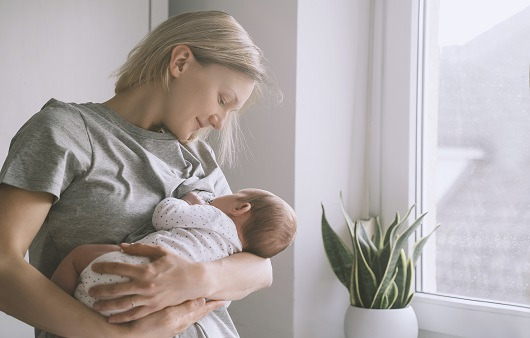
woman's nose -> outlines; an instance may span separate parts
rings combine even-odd
[[[213,128],[218,129],[222,129],[222,128],[224,124],[224,117],[223,117],[218,114],[215,114],[210,116],[209,121],[213,127]]]

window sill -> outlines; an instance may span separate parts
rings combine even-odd
[[[418,318],[419,328],[423,330],[446,335],[462,337],[501,338],[512,338],[527,337],[530,330],[530,309],[524,307],[512,306],[461,299],[422,293],[416,293],[412,305]]]

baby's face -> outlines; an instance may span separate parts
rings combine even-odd
[[[241,204],[241,200],[254,189],[243,189],[234,194],[221,196],[214,199],[210,204],[214,206],[222,211],[226,214],[229,214],[231,209],[239,207],[237,206]]]
[[[222,211],[226,214],[230,214],[230,210],[232,210],[235,208],[239,208],[245,202],[240,202],[247,197],[260,193],[264,193],[271,194],[263,190],[250,188],[240,190],[234,194],[230,195],[221,196],[213,200],[210,204],[216,207]]]

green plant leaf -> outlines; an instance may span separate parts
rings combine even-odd
[[[425,245],[430,236],[437,230],[440,225],[439,223],[431,232],[430,234],[422,238],[416,242],[413,246],[413,251],[412,260],[414,265],[415,265],[422,252]]]
[[[387,309],[390,307],[390,303],[391,299],[389,298],[391,290],[393,289],[393,285],[398,272],[397,270],[396,270],[391,279],[387,287],[383,291],[383,297],[382,297],[379,309]],[[386,301],[383,300],[387,299],[386,300]]]
[[[354,245],[354,229],[353,222],[347,213],[344,206],[343,199],[342,191],[340,191],[339,194],[339,198],[340,202],[341,210],[346,221],[348,230],[349,232],[352,245]]]
[[[397,289],[397,293],[400,297],[392,305],[393,308],[397,308],[401,307],[401,304],[405,301],[406,295],[406,291],[407,277],[407,263],[406,254],[403,248],[400,252],[399,258],[396,265],[398,272],[396,276],[395,282]]]
[[[368,245],[370,251],[370,256],[374,255],[377,251],[377,247],[375,245],[371,240],[369,237],[363,224],[362,221],[358,221],[359,225],[360,224],[359,228],[359,232],[360,240],[361,240]]]
[[[414,204],[408,211],[404,218],[399,221],[397,225],[396,225],[390,229],[389,228],[390,234],[389,236],[391,245],[394,245],[398,235],[400,234],[401,229],[407,225],[407,220],[415,206]]]
[[[379,217],[376,217],[376,224],[373,242],[376,247],[378,251],[382,249],[384,245],[382,233],[382,229]]]
[[[402,229],[403,228],[407,226],[409,215],[410,217],[411,213],[415,207],[415,205],[412,205],[409,209],[407,213],[400,223],[396,228],[395,234],[393,238],[393,242],[395,242],[397,235],[401,233]]]
[[[353,259],[352,271],[351,282],[349,290],[350,294],[350,301],[353,306],[357,306],[363,308],[365,307],[361,296],[361,289],[359,280],[359,276],[358,259]],[[354,245],[354,251],[356,254],[357,250]]]
[[[397,211],[394,220],[388,228],[384,234],[383,245],[391,244],[390,243],[390,237],[393,229],[398,225],[400,221],[400,217],[398,212]]]
[[[403,296],[402,294],[403,299],[402,303],[400,307],[403,308],[407,306],[408,296],[409,298],[411,294],[413,294],[412,288],[412,284],[414,279],[414,264],[411,258],[409,258],[407,262],[407,282],[403,291]]]
[[[365,227],[361,227],[361,238],[359,239],[361,246],[363,252],[368,261],[372,261],[374,255],[377,250],[375,246],[368,237],[364,228]],[[355,227],[354,223],[349,216],[345,208],[343,201],[342,192],[340,192],[340,202],[341,210],[345,219],[347,223],[349,232],[352,240],[352,245],[354,245],[353,241],[354,237],[354,231],[355,233],[354,227]]]
[[[398,237],[395,243],[390,252],[390,256],[384,273],[377,292],[372,304],[376,304],[380,303],[385,290],[387,289],[391,279],[397,263],[401,249],[403,248],[409,236],[420,226],[425,214],[422,214],[415,222]]]
[[[389,303],[387,308],[393,308],[397,301],[399,296],[399,292],[397,284],[394,282],[391,283],[391,287],[389,290],[389,296],[388,294]]]
[[[387,309],[389,305],[389,302],[387,294],[386,296],[385,294],[382,298],[381,303],[379,309]]]
[[[383,270],[379,262],[379,258],[377,256],[374,261],[372,263],[372,269],[376,278],[377,284],[379,284],[381,280],[383,272]]]
[[[322,234],[325,251],[332,269],[339,280],[349,291],[350,289],[350,279],[352,275],[352,265],[354,257],[352,252],[330,226],[326,218],[324,207],[322,204]]]
[[[378,259],[377,268],[373,270],[375,274],[378,282],[379,283],[382,281],[385,270],[388,264],[389,258],[390,260],[391,247],[390,243],[388,243],[384,245],[383,249],[378,252],[378,254],[377,261]]]
[[[411,302],[414,296],[414,293],[411,293],[408,298],[404,306],[403,307],[403,308],[408,306]]]
[[[357,278],[358,283],[357,285],[362,304],[371,304],[377,290],[377,280],[370,266],[368,259],[362,250],[360,242],[360,230],[363,226],[359,222],[355,222],[354,229],[354,250]]]
[[[361,250],[368,261],[372,261],[372,256],[376,254],[376,252],[372,250],[367,242],[363,240],[362,236],[360,239],[359,237],[359,242]],[[347,220],[348,230],[349,228],[352,239],[352,246],[356,245],[355,244],[355,240],[354,239],[355,235],[355,230],[354,230],[356,222],[352,224],[351,220]]]

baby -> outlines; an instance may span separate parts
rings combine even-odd
[[[234,194],[222,196],[214,199],[209,204],[202,204],[197,194],[191,192],[182,199],[166,198],[156,206],[152,219],[153,226],[157,231],[141,239],[138,243],[153,244],[164,247],[189,260],[200,262],[215,260],[242,251],[249,252],[268,259],[284,250],[293,241],[296,231],[296,217],[292,208],[282,199],[267,191],[256,189],[243,189]],[[97,262],[122,262],[134,264],[148,264],[149,258],[129,255],[120,251],[120,247],[116,245],[98,244],[87,244],[76,248],[65,257],[52,276],[51,280],[68,293],[91,308],[96,299],[88,295],[88,290],[93,286],[101,284],[112,284],[129,281],[129,278],[116,275],[94,273],[90,267]],[[109,316],[117,312],[102,312],[103,315]]]

